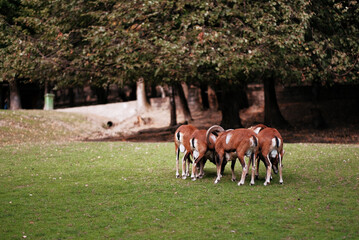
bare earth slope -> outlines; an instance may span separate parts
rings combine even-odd
[[[100,126],[102,130],[86,137],[85,140],[106,141],[172,141],[174,132],[176,127],[169,128],[170,118],[168,98],[151,99],[151,108],[149,111],[140,113],[137,111],[136,101],[81,107],[61,109],[55,111],[78,113],[83,114],[95,125]],[[303,105],[280,106],[285,109],[284,117],[294,126],[290,129],[279,129],[286,142],[308,142],[331,143],[359,143],[359,123],[354,121],[350,122],[340,122],[340,120],[332,121],[327,129],[319,130],[312,128],[310,120],[311,116],[304,110],[310,107]],[[197,107],[190,106],[194,121],[190,123],[199,128],[206,129],[215,124],[220,124],[221,118],[221,112],[214,110],[201,111],[197,105]],[[242,124],[246,127],[262,121],[264,108],[261,106],[253,106],[249,108],[242,110],[240,115],[242,120]],[[181,111],[177,109],[177,123],[184,123],[184,117]],[[111,127],[106,126],[109,121],[113,124]],[[301,118],[296,117],[300,114]]]

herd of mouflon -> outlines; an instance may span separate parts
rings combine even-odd
[[[207,160],[215,164],[217,171],[217,176],[214,183],[217,184],[220,180],[227,162],[231,161],[232,181],[236,181],[236,177],[234,170],[236,159],[238,159],[242,167],[241,179],[238,183],[239,186],[244,184],[246,176],[251,166],[251,179],[250,184],[254,185],[255,176],[258,180],[258,171],[260,159],[266,167],[266,175],[264,185],[270,184],[272,169],[275,174],[279,173],[280,178],[279,183],[283,185],[282,168],[282,162],[284,153],[283,146],[283,140],[277,129],[268,127],[262,124],[255,125],[249,128],[232,129],[224,130],[220,125],[215,125],[206,130],[200,130],[190,124],[188,125],[182,125],[176,130],[174,138],[176,154],[176,177],[180,178],[179,169],[179,163],[180,152],[183,152],[182,165],[182,178],[186,179],[189,174],[190,162],[192,164],[191,179],[195,180],[204,176],[204,166]],[[248,164],[245,161],[245,156],[249,157]],[[193,163],[191,160],[190,155],[193,159]]]

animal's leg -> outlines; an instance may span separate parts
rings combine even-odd
[[[176,147],[176,178],[179,178],[180,177],[179,172],[179,159],[180,149]]]
[[[186,177],[186,162],[188,155],[187,150],[186,152],[185,150],[184,155],[182,159],[182,179],[186,179],[187,175]]]
[[[202,159],[200,162],[200,172],[198,176],[196,177],[200,178],[203,178],[204,174],[204,168],[206,161],[206,159]]]
[[[238,158],[242,166],[242,173],[240,183],[239,181],[238,186],[243,185],[244,185],[246,175],[248,170],[248,166],[247,166],[245,161],[244,159],[244,155],[240,156],[238,156]]]
[[[188,154],[187,162],[186,175],[187,177],[190,176],[189,170],[190,168],[191,159],[190,158],[190,154]]]
[[[223,176],[223,173],[225,169],[225,167],[228,162],[229,161],[224,158],[221,166],[221,176]]]
[[[193,160],[192,171],[191,178],[194,182],[196,179],[198,174],[197,169],[197,165],[202,163],[199,163],[203,160],[201,160],[203,156],[204,155],[201,155],[199,156],[195,159]]]
[[[255,177],[256,164],[255,166],[256,157],[255,153],[252,153],[250,158],[252,165],[252,172],[250,185],[254,185],[255,183],[254,179]]]
[[[236,160],[236,158],[231,161],[231,165],[232,179],[231,179],[234,183],[236,180],[236,176],[234,171]]]
[[[223,162],[224,154],[223,152],[223,154],[219,154],[218,161],[216,161],[217,173],[217,177],[214,183],[217,184],[220,180],[222,175],[221,174],[221,166]]]
[[[282,184],[283,184],[282,169],[282,155],[280,154],[278,154],[279,158],[279,171],[280,179],[279,183]]]
[[[266,181],[265,179],[264,185],[267,186],[265,185],[270,184],[271,174],[272,165],[269,159],[269,154],[268,154],[264,157],[267,168]]]
[[[258,181],[259,177],[259,170],[260,158],[258,155],[256,161],[257,161],[256,170],[256,175],[255,176]]]

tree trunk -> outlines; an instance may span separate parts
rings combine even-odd
[[[68,90],[69,105],[70,107],[74,107],[75,105],[75,95],[74,90],[71,86]]]
[[[319,106],[319,99],[321,87],[320,83],[316,82],[313,82],[312,85],[312,97],[313,107],[310,109],[312,118],[312,123],[314,128],[319,129],[324,129],[328,127],[328,123],[327,125],[325,118],[323,116]]]
[[[265,106],[265,120],[264,120],[267,125],[273,127],[284,128],[289,126],[289,123],[285,120],[280,111],[277,101],[275,89],[275,81],[274,76],[270,75],[272,76],[266,77],[263,79],[264,83]]]
[[[176,111],[175,96],[174,86],[169,86],[169,92],[170,108],[170,126],[174,126],[177,125],[176,115]]]
[[[185,94],[181,84],[179,83],[178,83],[174,86],[176,86],[176,89],[178,92],[179,97],[181,106],[183,111],[185,120],[186,122],[190,122],[193,121],[191,114]]]
[[[151,106],[146,96],[145,85],[144,79],[142,77],[138,79],[137,84],[136,92],[137,100],[137,110],[139,114],[140,114],[149,110]]]
[[[240,109],[248,107],[248,101],[244,86],[234,85],[228,86],[230,87],[220,89],[218,86],[216,92],[220,110],[221,110],[222,114],[222,118],[221,125],[224,129],[229,129],[242,128],[243,126],[240,119],[239,114]]]
[[[13,80],[9,82],[10,94],[10,108],[11,110],[15,110],[22,109],[21,100],[18,85],[18,80],[19,79],[15,78]]]
[[[203,83],[201,83],[200,86],[201,94],[202,104],[203,110],[205,110],[209,109],[209,105],[208,90],[208,85]]]
[[[104,104],[108,103],[107,96],[108,98],[108,92],[105,88],[101,87],[93,87],[94,90],[97,97],[97,103],[100,104]]]

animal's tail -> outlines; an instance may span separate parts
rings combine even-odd
[[[276,148],[279,148],[280,144],[280,139],[276,136],[275,135]]]
[[[193,139],[190,139],[191,148],[194,149],[195,149],[195,138],[191,138]]]
[[[176,137],[179,142],[180,140],[180,132],[177,132]]]
[[[252,135],[253,143],[253,144],[256,148],[258,145],[258,140],[256,136]]]

